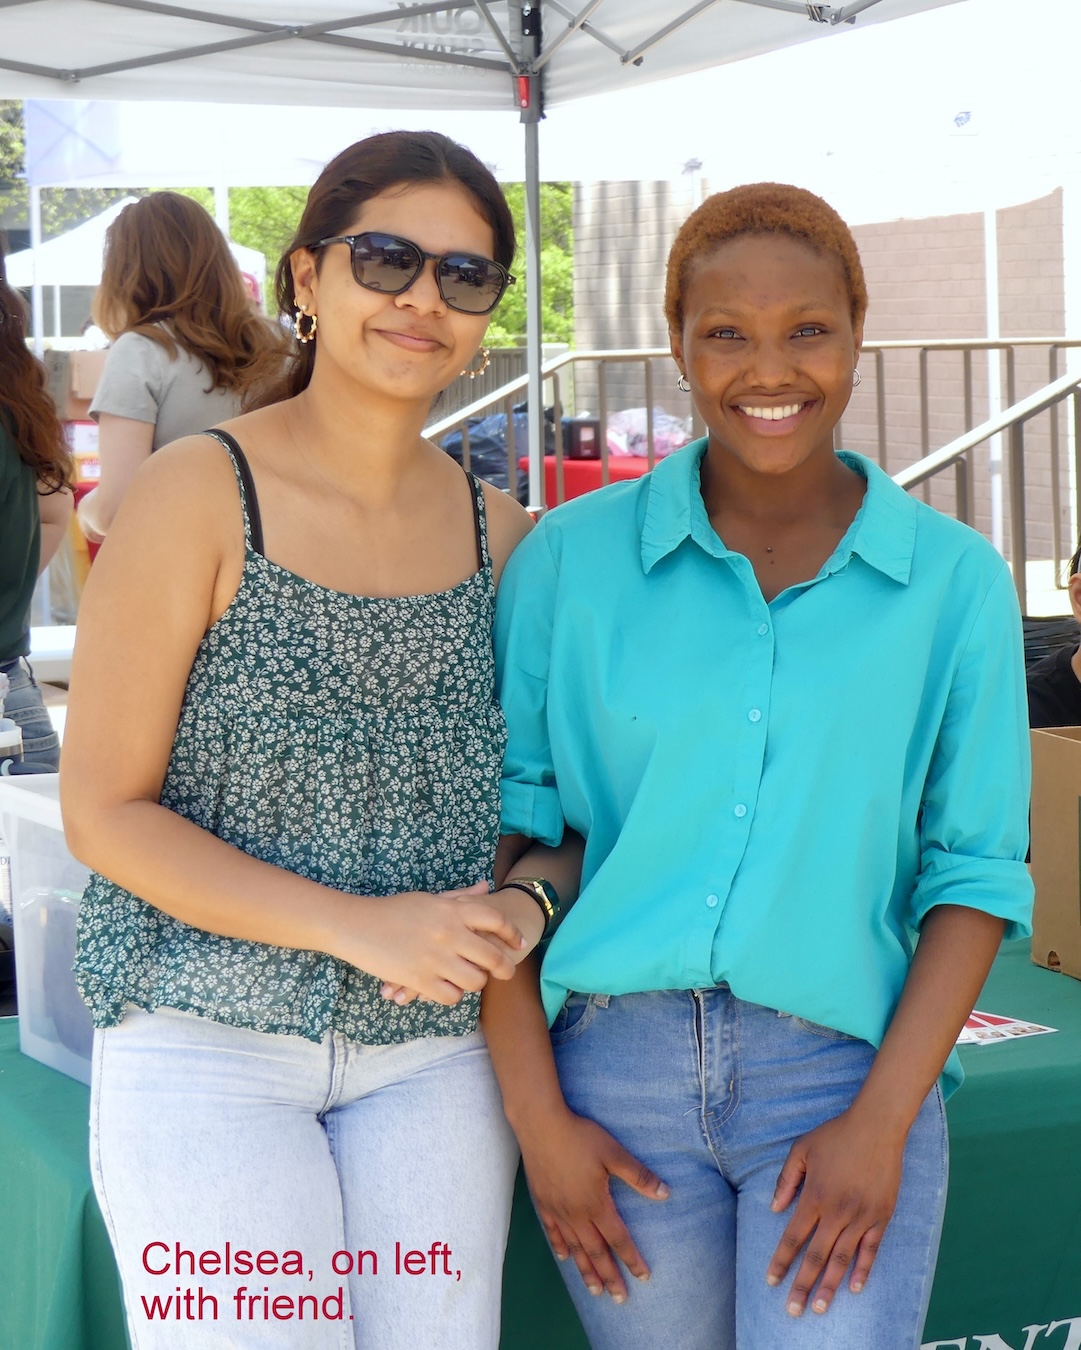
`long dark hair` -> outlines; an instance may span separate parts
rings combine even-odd
[[[373,135],[348,147],[328,163],[312,187],[295,235],[276,267],[275,290],[280,313],[291,327],[296,303],[290,260],[292,253],[326,238],[345,233],[366,201],[394,187],[438,181],[457,182],[471,194],[483,218],[490,224],[494,236],[495,260],[509,268],[515,253],[515,229],[509,208],[494,175],[471,151],[439,132],[397,131]],[[246,400],[249,407],[260,407],[295,396],[309,385],[315,360],[315,343],[301,344],[295,341],[284,375]],[[321,265],[321,253],[316,253],[316,267]]]
[[[279,371],[284,345],[275,326],[256,310],[222,232],[204,208],[191,199],[171,191],[157,191],[123,208],[107,231],[102,279],[93,302],[93,318],[112,340],[131,330],[163,345],[172,357],[179,346],[208,367],[213,388],[236,390],[250,380],[267,379]]]
[[[56,409],[47,391],[44,368],[27,347],[27,309],[22,297],[8,284],[3,258],[4,250],[0,239],[0,417],[11,435],[20,458],[33,469],[38,483],[53,493],[70,485],[72,477],[72,459],[65,441]]]

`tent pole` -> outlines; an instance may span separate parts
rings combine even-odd
[[[215,184],[213,189],[215,220],[221,232],[227,241],[231,238],[230,206],[229,201],[229,189],[228,184]]]
[[[41,359],[44,354],[44,329],[42,284],[40,279],[39,254],[42,241],[41,204],[41,188],[31,184],[29,191],[29,220],[33,267],[33,276],[31,288],[31,300],[32,334],[35,354]]]
[[[528,384],[528,447],[529,509],[538,514],[544,511],[544,417],[542,367],[543,361],[540,201],[539,156],[539,123],[536,119],[524,122],[525,140],[525,237],[527,305],[526,324]]]

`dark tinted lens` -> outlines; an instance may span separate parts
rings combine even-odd
[[[506,284],[506,277],[496,263],[482,257],[462,254],[449,254],[441,262],[438,275],[440,291],[448,305],[466,313],[483,314],[491,310],[500,299]]]
[[[366,233],[356,236],[353,248],[352,263],[354,276],[359,284],[373,290],[394,294],[400,293],[408,288],[418,275],[424,260],[416,247],[408,241],[397,237],[376,233]]]

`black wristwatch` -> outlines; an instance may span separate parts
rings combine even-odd
[[[550,882],[542,878],[522,877],[515,877],[504,882],[502,888],[518,889],[531,896],[541,909],[545,917],[545,924],[541,937],[541,941],[551,934],[559,918],[560,902],[558,894]]]

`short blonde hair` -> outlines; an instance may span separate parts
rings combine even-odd
[[[783,233],[807,243],[825,255],[835,257],[842,267],[850,300],[853,327],[858,328],[865,317],[868,301],[865,279],[856,243],[846,223],[824,200],[805,189],[784,184],[762,183],[739,186],[707,198],[682,225],[672,246],[668,259],[665,295],[665,312],[670,329],[677,332],[682,328],[684,291],[692,262],[733,238],[749,234]]]

